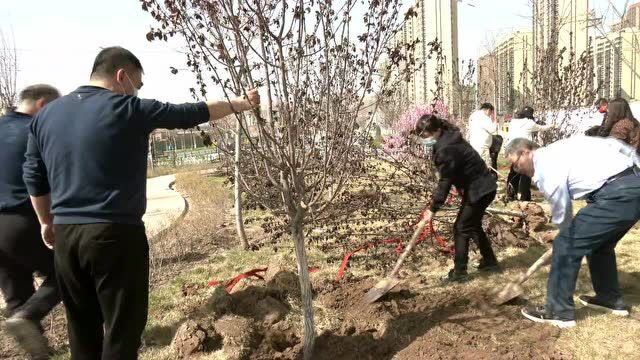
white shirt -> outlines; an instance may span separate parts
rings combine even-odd
[[[477,152],[481,154],[490,148],[492,140],[492,135],[497,134],[497,123],[492,121],[490,117],[485,114],[483,110],[476,110],[470,115],[469,122],[469,143]]]
[[[533,180],[551,204],[552,216],[552,222],[562,229],[568,226],[571,222],[573,214],[571,199],[580,199],[603,186],[608,179],[635,165],[640,167],[640,160],[635,149],[616,139],[580,136],[570,138],[558,141],[546,147],[537,149],[533,154],[534,172]]]
[[[512,140],[518,138],[524,138],[532,141],[532,134],[538,132],[547,130],[553,127],[553,125],[538,125],[532,120],[528,118],[513,118],[509,123],[509,128],[506,141],[505,143],[508,144]]]

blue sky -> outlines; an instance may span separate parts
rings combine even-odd
[[[173,76],[169,71],[170,66],[181,67],[186,60],[178,51],[182,45],[178,40],[167,43],[148,43],[145,36],[153,22],[149,14],[142,11],[138,0],[0,0],[0,26],[5,33],[13,34],[18,51],[19,63],[18,88],[34,83],[50,83],[66,93],[87,82],[94,57],[102,46],[120,45],[132,51],[140,58],[145,69],[144,87],[139,96],[166,101],[179,102],[191,100],[188,89],[194,83],[193,76],[186,71]],[[464,58],[476,58],[483,53],[487,39],[498,38],[511,31],[528,29],[531,25],[529,0],[463,0],[458,2],[459,57]],[[607,9],[609,0],[589,0],[590,7],[600,13]],[[611,0],[620,10],[626,0]],[[407,8],[411,3],[406,1],[402,8]]]

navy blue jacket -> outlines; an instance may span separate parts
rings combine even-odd
[[[31,120],[31,116],[26,114],[15,112],[9,112],[7,115],[0,117],[0,212],[12,212],[27,209],[31,209],[31,204],[28,192],[23,179],[23,165],[25,161],[25,154]]]
[[[92,86],[82,86],[73,92],[52,102],[35,116],[31,125],[24,169],[24,180],[31,196],[41,196],[50,193],[55,224],[117,223],[142,224],[142,217],[146,209],[146,176],[149,133],[156,128],[190,128],[209,120],[209,111],[205,102],[176,105],[125,95],[120,95],[103,88]]]

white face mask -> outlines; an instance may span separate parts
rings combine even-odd
[[[435,138],[432,136],[433,137],[425,138],[420,138],[420,142],[423,146],[427,147],[431,147],[437,142]]]

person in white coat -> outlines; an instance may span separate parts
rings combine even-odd
[[[475,111],[470,115],[469,122],[469,144],[477,151],[488,166],[491,166],[490,149],[492,142],[492,136],[497,134],[497,123],[493,117],[494,111],[493,105],[489,103],[485,103],[481,105],[480,109]]]
[[[534,120],[534,109],[528,105],[522,109],[510,122],[507,137],[507,146],[513,139],[523,138],[533,142],[533,134],[551,129],[554,125],[539,125]],[[511,167],[507,180],[507,200],[515,200],[519,196],[519,200],[524,201],[531,201],[531,178],[526,175],[519,174]]]

